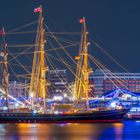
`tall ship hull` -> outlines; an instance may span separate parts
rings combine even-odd
[[[0,122],[3,123],[28,123],[26,122],[31,123],[74,123],[95,122],[117,122],[122,120],[124,115],[129,111],[126,109],[120,109],[118,110],[110,110],[100,111],[96,111],[89,113],[84,113],[66,114],[41,114],[23,113],[0,113]]]

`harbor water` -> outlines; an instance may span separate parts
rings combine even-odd
[[[18,124],[0,124],[0,140],[140,140],[140,122],[138,121],[125,121],[121,123],[70,123],[46,124],[30,124],[26,123]]]

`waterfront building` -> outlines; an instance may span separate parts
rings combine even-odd
[[[92,80],[89,81],[91,82],[94,87],[94,96],[102,96],[104,92],[105,93],[112,90],[119,88],[120,89],[125,89],[131,92],[140,92],[140,73],[124,73],[116,72],[112,73],[110,70],[104,69],[100,70],[98,69],[96,70],[95,70],[94,74],[93,74],[90,76]]]
[[[90,76],[89,77],[89,97],[93,97],[94,95],[94,79],[92,75]]]
[[[67,75],[67,71],[65,70],[50,70],[48,74],[48,79],[50,84],[48,88],[48,94],[47,96],[51,98],[57,97],[64,96],[64,91],[66,91],[68,87]]]
[[[13,81],[9,81],[8,87],[8,91],[9,95],[10,95],[15,98],[26,97],[28,97],[27,86],[26,81],[25,83],[21,82]]]

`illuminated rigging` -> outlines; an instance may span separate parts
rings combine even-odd
[[[34,102],[34,98],[39,98],[39,97],[43,98],[43,103],[44,113],[46,113],[46,81],[47,83],[46,78],[46,76],[47,66],[45,66],[45,54],[44,47],[45,43],[44,34],[45,36],[44,31],[45,31],[43,27],[43,19],[44,21],[42,14],[42,8],[40,5],[39,10],[39,19],[38,23],[39,21],[37,32],[36,40],[36,44],[34,53],[32,69],[30,85],[29,92],[30,95],[33,99]]]
[[[105,65],[101,64],[100,62],[90,55],[88,53],[88,49],[89,45],[87,37],[88,33],[86,27],[86,23],[85,18],[81,18],[80,22],[82,25],[82,32],[68,32],[64,33],[60,32],[51,32],[51,31],[45,23],[44,24],[42,13],[42,7],[40,7],[39,16],[39,20],[33,22],[22,26],[8,32],[4,35],[11,35],[28,34],[37,33],[36,37],[36,41],[35,44],[19,44],[11,45],[7,46],[10,48],[19,47],[23,48],[25,47],[26,49],[20,53],[12,53],[9,51],[7,49],[6,43],[4,43],[6,52],[4,53],[6,54],[7,51],[12,58],[7,62],[7,59],[5,55],[5,60],[3,63],[5,68],[4,75],[5,79],[4,80],[4,86],[5,84],[4,90],[6,94],[7,102],[8,100],[8,69],[7,64],[10,64],[9,66],[12,71],[17,78],[24,77],[24,78],[28,78],[30,80],[29,89],[29,94],[33,99],[33,107],[34,107],[36,100],[34,99],[38,98],[42,98],[43,100],[43,105],[44,113],[46,113],[47,107],[46,109],[47,84],[49,83],[46,79],[46,73],[48,70],[48,65],[46,65],[45,61],[47,61],[49,65],[52,69],[56,69],[57,67],[53,64],[52,59],[52,58],[61,63],[65,65],[75,78],[75,84],[73,94],[72,92],[73,96],[74,103],[79,103],[83,98],[86,103],[86,108],[89,109],[89,96],[88,98],[89,90],[89,76],[92,71],[92,70],[89,65],[89,57],[99,69],[106,68]],[[81,37],[81,41],[80,45],[79,54],[76,58],[77,62],[73,59],[69,52],[65,49],[76,46],[79,46],[79,42],[69,40],[56,37],[55,35],[80,35],[78,34],[82,33]],[[31,66],[24,65],[17,59],[18,57],[23,55],[27,55],[28,54],[34,54],[32,69],[32,73],[31,70]],[[55,40],[55,42],[60,47],[50,46],[53,47],[46,50],[45,49],[45,36],[49,37]],[[38,22],[38,27],[37,31],[26,31],[18,32],[18,30],[22,29],[31,25]],[[10,65],[16,66],[18,67],[21,66],[23,70],[24,69],[27,74],[16,74],[13,69],[12,69]],[[58,52],[58,50],[63,50],[64,52],[73,63],[74,64],[70,64],[65,60],[62,57]],[[107,53],[102,49],[100,49],[114,61],[117,61],[114,59]],[[56,52],[56,57],[48,53],[52,51]],[[123,85],[123,81],[117,77],[116,78],[119,83]],[[91,42],[99,48],[100,46],[96,43],[93,41]],[[16,64],[11,62],[14,60],[18,63]],[[61,41],[66,44],[65,45],[61,44],[60,41]],[[45,32],[44,27],[46,27],[47,31],[48,32]],[[113,84],[118,88],[116,84],[112,81]],[[118,62],[117,65],[118,65],[123,68]],[[32,50],[34,47],[35,51],[33,52]],[[31,102],[27,102],[30,104],[31,106]],[[48,39],[47,42],[49,42]],[[8,108],[8,103],[7,106]]]

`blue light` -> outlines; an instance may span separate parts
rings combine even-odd
[[[9,108],[6,107],[4,107],[3,110],[5,111]]]
[[[36,114],[38,112],[35,110],[33,110],[33,114]]]
[[[114,108],[116,107],[116,103],[114,102],[113,102],[109,105]]]

